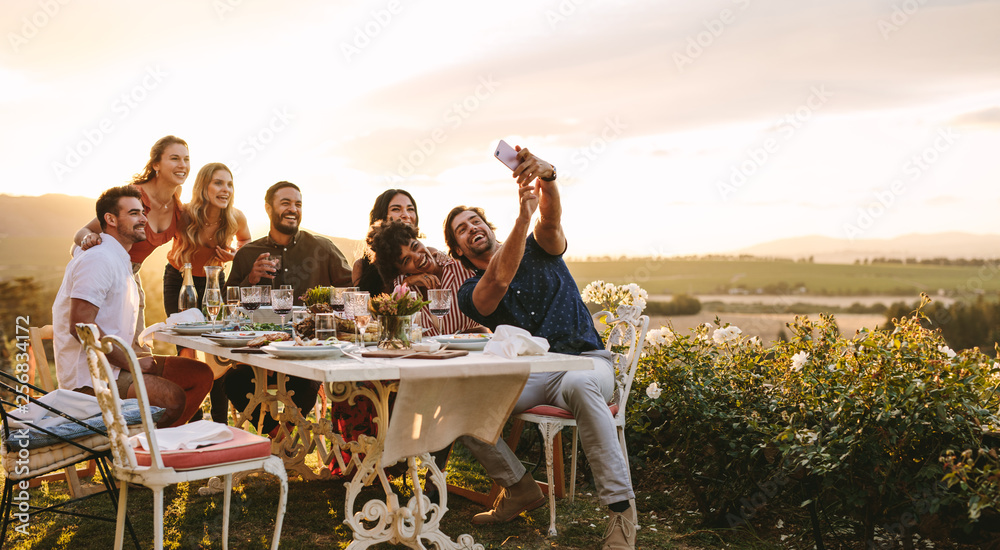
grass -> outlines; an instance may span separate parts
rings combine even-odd
[[[693,498],[683,480],[672,478],[663,465],[636,465],[632,469],[640,520],[636,547],[645,550],[684,550],[726,548],[749,550],[805,549],[814,547],[804,509],[771,509],[765,506],[755,513],[750,524],[740,529],[705,528]],[[557,538],[546,537],[549,516],[547,505],[508,523],[494,526],[473,526],[469,520],[484,507],[451,494],[441,530],[453,539],[466,532],[486,548],[587,550],[599,547],[607,519],[607,509],[599,504],[585,473],[578,476],[576,502],[557,498]],[[289,480],[288,504],[281,537],[281,549],[347,548],[353,536],[344,522],[345,487],[343,481],[305,481]],[[187,483],[168,488],[165,493],[165,549],[221,549],[222,495],[199,496],[196,489],[204,483]],[[268,549],[276,511],[278,484],[270,474],[251,474],[236,489],[232,503],[229,547],[235,550]],[[114,537],[114,524],[49,514],[31,519],[28,537],[9,532],[6,549],[103,550],[111,547]],[[152,548],[152,493],[145,489],[129,489],[129,516],[143,550]],[[449,482],[481,491],[489,490],[489,480],[461,447],[457,445],[449,465]],[[67,500],[64,483],[45,484],[31,490],[31,504],[46,505]],[[842,534],[824,533],[826,548],[863,548],[849,527]],[[111,517],[113,510],[108,498],[103,495],[75,506],[75,511]],[[395,479],[394,487],[404,500],[413,493],[408,486]],[[963,550],[971,548],[939,543],[914,547]],[[363,500],[380,497],[382,490],[371,486],[362,493]],[[536,479],[544,479],[544,466],[534,473]],[[530,458],[537,456],[533,449],[518,455]],[[377,548],[403,547],[383,544]],[[124,548],[133,548],[128,539]]]
[[[607,511],[593,495],[593,487],[578,485],[577,499],[571,505],[566,498],[557,500],[557,525],[560,535],[552,540],[546,536],[549,518],[547,505],[504,525],[476,527],[469,520],[484,508],[461,497],[450,495],[442,530],[454,539],[467,532],[487,548],[534,549],[546,548],[587,549],[598,547],[605,528]],[[288,505],[281,537],[282,549],[346,548],[351,540],[350,528],[344,524],[344,481],[303,481],[293,478],[289,483]],[[221,549],[222,495],[198,496],[197,489],[203,483],[187,483],[168,488],[165,493],[165,548],[192,549]],[[688,505],[656,485],[637,493],[641,513],[637,547],[645,549],[679,549],[715,547],[721,535],[698,531]],[[268,549],[274,522],[278,492],[278,482],[270,475],[254,474],[245,479],[232,498],[230,549]],[[28,537],[9,531],[6,549],[103,550],[112,546],[115,524],[51,514],[46,514],[31,519]],[[143,549],[152,548],[152,492],[139,488],[129,490],[129,516]],[[489,490],[489,480],[461,449],[454,451],[449,467],[449,482],[483,491]],[[67,500],[64,482],[54,482],[30,490],[33,505],[45,505]],[[72,508],[82,512],[111,517],[114,512],[107,496],[101,495]],[[412,494],[410,488],[395,480],[396,488],[404,498]],[[377,498],[382,490],[371,486],[362,494],[367,498]],[[735,548],[778,548],[756,543]],[[125,548],[132,548],[127,538]]]

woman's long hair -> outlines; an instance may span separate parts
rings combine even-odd
[[[173,247],[168,258],[175,264],[180,265],[191,262],[194,253],[199,246],[207,246],[207,243],[201,242],[199,234],[202,228],[208,224],[207,213],[209,202],[207,190],[215,172],[219,170],[224,170],[232,176],[231,170],[223,163],[209,163],[201,168],[196,177],[191,200],[186,207],[187,222],[176,234],[178,241],[178,245]],[[215,242],[220,246],[227,246],[238,230],[234,207],[235,188],[225,209],[220,213],[220,222],[215,232]]]
[[[152,180],[156,175],[153,165],[161,161],[163,153],[168,146],[174,144],[180,144],[189,149],[188,144],[182,139],[172,135],[168,135],[157,140],[152,147],[150,151],[149,159],[142,172],[134,175],[129,183],[134,184],[143,184]]]

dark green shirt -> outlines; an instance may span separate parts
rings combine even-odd
[[[236,252],[226,286],[251,286],[248,277],[258,256],[265,252],[282,257],[281,266],[273,282],[266,278],[261,278],[259,285],[273,284],[274,289],[283,284],[293,285],[296,305],[301,305],[300,297],[304,295],[308,289],[318,286],[351,286],[351,268],[344,255],[330,239],[299,230],[288,246],[278,245],[268,235],[245,245]]]

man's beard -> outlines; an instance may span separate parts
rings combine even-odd
[[[290,227],[282,222],[285,221],[280,217],[276,219],[272,216],[272,225],[275,229],[281,233],[288,235],[293,235],[297,234],[299,221],[300,220],[296,219],[296,223],[294,227]]]

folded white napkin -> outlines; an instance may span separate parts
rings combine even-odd
[[[56,389],[37,399],[38,401],[63,412],[70,416],[82,420],[100,414],[101,410],[96,397],[65,389]],[[23,414],[13,411],[14,415],[24,420],[20,422],[10,419],[10,426],[19,429],[24,427],[24,423],[30,423],[35,426],[45,428],[68,422],[69,420],[61,416],[54,414],[35,403],[28,403],[27,408],[27,413]]]
[[[496,328],[492,337],[484,348],[484,353],[491,354],[507,358],[513,358],[520,355],[543,355],[549,350],[549,344],[545,338],[532,336],[528,331],[521,328],[509,325],[501,325]]]
[[[206,318],[199,308],[191,308],[190,309],[170,315],[165,322],[156,323],[145,328],[140,334],[138,338],[139,344],[143,346],[152,346],[152,341],[151,334],[157,331],[167,329],[177,324],[184,323],[205,322]]]
[[[202,420],[175,427],[157,429],[155,433],[159,451],[188,450],[225,442],[233,439],[233,434],[226,425],[206,420]],[[130,445],[134,448],[150,449],[144,432],[129,438]]]

